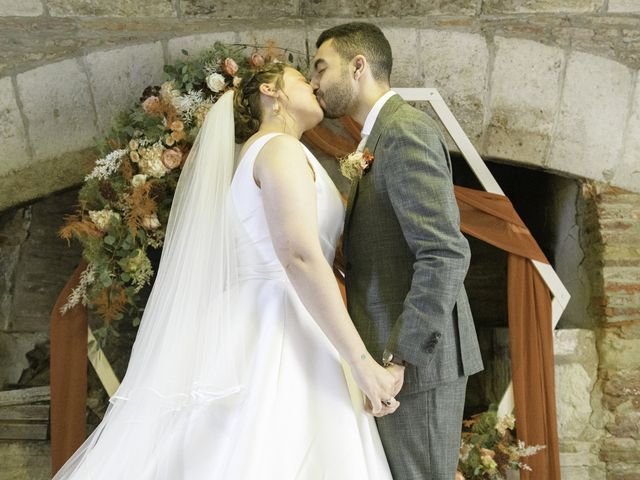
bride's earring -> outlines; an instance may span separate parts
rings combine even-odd
[[[277,100],[277,98],[274,102],[273,109],[273,114],[277,116],[279,114],[280,110],[280,106]]]

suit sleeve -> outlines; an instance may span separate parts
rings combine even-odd
[[[469,245],[459,228],[459,211],[454,197],[452,179],[445,148],[436,129],[424,120],[412,122],[403,121],[396,127],[390,125],[383,141],[385,163],[381,165],[390,201],[408,245],[415,257],[411,286],[403,304],[403,310],[393,327],[387,348],[410,363],[419,366],[428,366],[438,346],[445,323],[452,321],[452,312],[467,272],[470,258]]]

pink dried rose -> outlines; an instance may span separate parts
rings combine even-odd
[[[230,76],[234,76],[237,72],[238,70],[238,66],[236,62],[231,58],[226,58],[223,63],[222,69],[226,74]]]
[[[181,164],[182,160],[182,152],[176,148],[171,148],[173,149],[168,149],[163,152],[161,158],[162,164],[168,169],[173,169],[177,167]]]
[[[262,67],[265,63],[265,59],[264,58],[261,54],[257,53],[253,53],[250,58],[250,62],[251,67],[258,68]]]

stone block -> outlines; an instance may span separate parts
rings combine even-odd
[[[608,0],[608,4],[607,11],[610,13],[640,13],[640,0]]]
[[[29,365],[26,354],[35,348],[36,344],[48,340],[48,333],[41,332],[37,333],[10,333],[0,332],[0,390],[11,389],[13,384],[17,383],[23,372]]]
[[[177,15],[174,6],[173,0],[102,0],[98,1],[76,0],[48,0],[47,3],[50,15],[56,17],[83,16],[131,17],[173,17]]]
[[[37,441],[2,441],[0,444],[0,458],[2,458],[2,469],[0,469],[0,480],[45,480],[51,478],[51,455],[49,442]]]
[[[0,138],[2,138],[2,149],[0,152],[0,176],[5,175],[12,170],[16,170],[29,161],[28,141],[24,127],[23,121],[15,97],[11,78],[5,77],[0,80]]]
[[[308,17],[333,17],[337,18],[360,17],[397,17],[439,15],[474,15],[476,10],[476,2],[472,0],[415,0],[410,2],[398,0],[304,0],[301,3],[301,15]]]
[[[116,115],[120,112],[131,108],[138,104],[144,88],[150,85],[160,85],[163,79],[163,70],[164,58],[161,44],[158,42],[126,47],[115,50],[97,52],[87,55],[86,62],[98,120],[98,127],[101,134],[106,134]]]
[[[640,397],[640,370],[626,369],[626,368],[608,372],[607,376],[607,380],[603,385],[604,394],[611,396],[617,396],[626,397],[633,396]]]
[[[558,435],[563,439],[576,439],[581,438],[585,430],[589,428],[589,421],[592,411],[590,393],[596,380],[585,369],[581,364],[572,364],[556,365],[555,371],[556,381],[556,396],[558,419]]]
[[[632,103],[631,112],[627,125],[624,143],[623,153],[619,163],[615,166],[612,183],[616,185],[636,192],[640,192],[640,95],[640,77],[637,77]],[[640,6],[637,10],[640,11]]]
[[[561,463],[561,476],[562,480],[607,480],[607,474],[604,463],[597,467],[585,466],[565,466],[563,462],[563,458],[561,455],[560,465]]]
[[[561,479],[569,478],[577,478],[574,475],[579,472],[588,473],[595,471],[604,470],[605,464],[599,460],[599,453],[600,443],[598,440],[589,442],[571,441],[567,441],[561,437],[560,442],[560,463],[563,474]],[[605,478],[603,477],[594,477],[588,476],[585,478]]]
[[[484,0],[482,3],[482,13],[491,14],[534,13],[563,13],[596,12],[597,9],[602,6],[602,0]]]
[[[294,17],[298,16],[298,1],[294,0],[247,0],[240,2],[233,0],[181,0],[180,4],[181,8],[182,14],[186,16],[203,16],[215,18],[260,18],[264,16],[271,18],[290,17]]]
[[[94,109],[87,77],[77,60],[70,59],[37,68],[17,76],[18,93],[23,105],[23,110],[28,122],[28,132],[34,154],[34,160],[44,160],[55,156],[89,147],[95,143],[97,131]]]
[[[547,156],[560,96],[560,80],[564,65],[564,54],[561,49],[544,45],[538,42],[520,39],[495,37],[496,52],[494,65],[490,81],[491,98],[489,123],[486,130],[485,149],[487,155],[538,165],[542,165]]]
[[[423,86],[437,89],[477,150],[481,150],[479,141],[482,134],[486,92],[485,88],[488,71],[489,54],[484,36],[476,34],[448,31],[421,30],[419,34],[420,43],[419,48],[421,59],[422,76],[424,80]]]
[[[604,440],[601,452],[601,457],[603,461],[614,463],[639,463],[640,447],[640,441],[629,438],[618,438],[612,437]]]
[[[618,368],[633,369],[640,368],[640,339],[630,339],[622,338],[618,333],[608,331],[611,329],[605,329],[603,333],[599,346],[601,361],[601,367],[614,369]]]
[[[169,63],[174,63],[178,60],[184,61],[190,58],[196,57],[205,50],[213,46],[216,41],[227,43],[233,43],[237,42],[237,34],[233,32],[217,32],[213,33],[201,34],[175,38],[168,41],[168,51]],[[188,57],[183,54],[181,50],[187,50]]]
[[[621,438],[632,438],[638,440],[640,439],[640,412],[634,411],[629,411],[631,412],[616,413],[615,420],[607,425],[607,431],[613,436]]]
[[[0,0],[0,16],[38,16],[43,14],[43,6],[41,0],[22,0],[18,2],[14,0]]]
[[[391,86],[400,87],[415,87],[420,86],[418,70],[419,60],[417,53],[419,49],[418,39],[416,30],[411,28],[382,28],[383,31],[391,46],[393,55],[393,64],[391,78]]]
[[[562,171],[598,180],[610,180],[621,153],[624,130],[628,108],[628,102],[631,86],[631,74],[626,66],[608,59],[574,51],[569,57],[558,118],[547,166]]]
[[[4,192],[0,197],[0,211],[16,206],[67,188],[80,185],[86,174],[90,172],[96,159],[100,156],[97,149],[93,148],[66,154],[44,161],[33,164],[21,170],[0,178],[0,192]]]
[[[574,363],[583,365],[587,371],[597,369],[598,361],[598,356],[596,348],[596,338],[594,330],[582,329],[562,329],[553,331],[554,341],[554,355],[556,364],[570,364]]]
[[[638,462],[632,463],[607,463],[607,480],[640,480],[640,466]],[[637,458],[640,459],[640,454]]]

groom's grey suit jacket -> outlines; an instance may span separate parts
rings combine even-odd
[[[482,370],[482,363],[476,334],[463,282],[468,268],[470,256],[468,243],[459,229],[459,213],[453,191],[450,158],[438,126],[429,116],[394,95],[382,107],[365,146],[375,156],[371,168],[357,181],[352,184],[345,218],[344,249],[346,256],[346,287],[349,313],[370,352],[380,361],[385,347],[410,363],[405,373],[404,395],[430,388]]]

